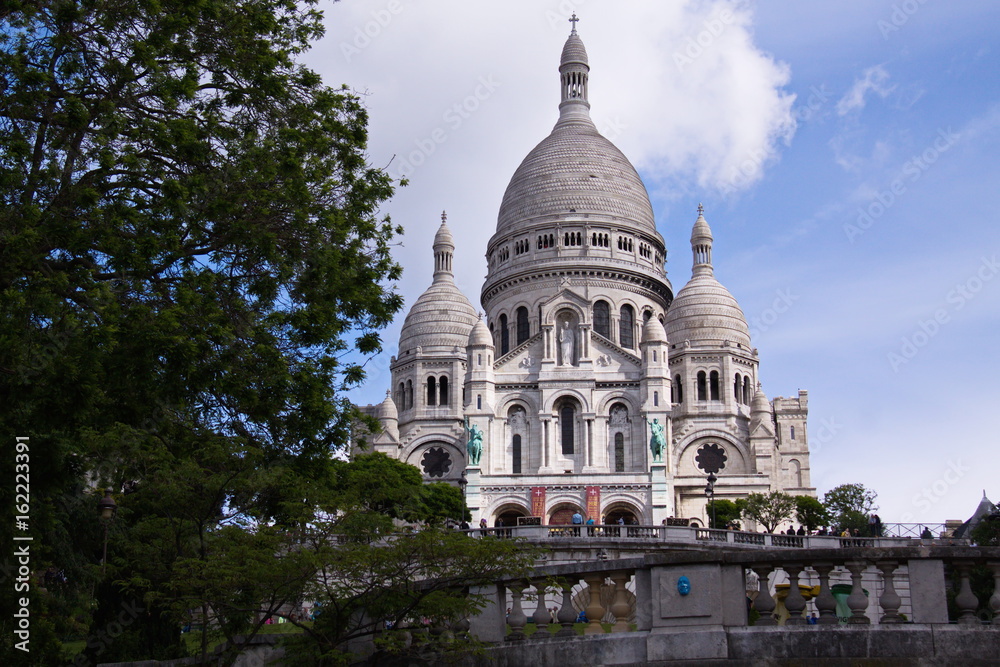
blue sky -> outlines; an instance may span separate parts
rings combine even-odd
[[[431,282],[431,235],[445,209],[457,241],[456,280],[476,307],[485,269],[484,252],[506,184],[524,155],[548,133],[558,116],[558,59],[573,10],[590,59],[592,115],[599,128],[631,158],[646,183],[669,254],[667,268],[676,293],[690,277],[689,233],[700,201],[714,232],[716,275],[740,301],[761,357],[760,376],[769,397],[809,390],[813,482],[821,494],[840,483],[859,482],[877,491],[883,521],[936,521],[970,516],[984,490],[998,501],[1000,367],[994,347],[1000,322],[1000,172],[996,158],[1000,145],[999,4],[987,2],[642,2],[616,3],[589,1],[483,3],[345,0],[326,7],[328,33],[306,58],[330,85],[345,84],[364,95],[371,115],[371,161],[411,180],[384,209],[407,230],[396,255],[406,270],[399,289],[410,305]],[[369,363],[370,381],[353,396],[360,403],[380,401],[389,383],[388,360],[395,351],[401,317],[385,334],[386,352]]]

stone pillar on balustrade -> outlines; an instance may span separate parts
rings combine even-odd
[[[470,617],[470,624],[469,633],[483,642],[502,642],[506,634],[506,587],[497,584],[488,586],[470,588],[470,594],[483,596],[485,603],[480,612]]]
[[[719,563],[658,564],[650,568],[648,577],[636,575],[637,599],[641,602],[645,596],[640,595],[640,586],[648,587],[648,608],[637,607],[637,627],[642,630],[648,625],[651,633],[647,644],[649,661],[688,659],[692,660],[723,659],[727,657],[727,640],[725,628],[746,626],[747,622],[747,601],[743,565]]]

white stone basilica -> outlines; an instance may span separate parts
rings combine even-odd
[[[716,474],[715,497],[733,499],[770,489],[811,496],[806,394],[769,401],[760,389],[757,350],[752,346],[747,322],[735,298],[713,276],[711,231],[700,206],[692,232],[693,276],[674,298],[664,267],[666,252],[645,187],[629,160],[598,132],[589,115],[587,53],[574,27],[563,49],[560,64],[561,99],[558,122],[516,169],[502,200],[496,230],[487,247],[488,274],[480,296],[485,322],[454,283],[452,269],[454,242],[444,217],[434,240],[434,281],[407,313],[391,368],[393,385],[384,402],[371,408],[385,429],[371,440],[375,450],[419,466],[427,481],[463,482],[474,519],[514,526],[520,517],[540,517],[542,524],[568,524],[574,512],[592,516],[598,524],[619,519],[657,525],[669,517],[693,519],[704,526],[707,474]],[[651,452],[651,429],[664,426],[663,456]],[[481,457],[467,447],[472,431],[482,435]]]

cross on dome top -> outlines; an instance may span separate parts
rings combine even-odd
[[[576,24],[580,19],[576,16],[575,11],[571,17],[568,21],[572,24],[571,34],[577,34],[576,28]]]

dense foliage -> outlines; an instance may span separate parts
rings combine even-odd
[[[739,507],[733,501],[726,499],[713,499],[707,503],[706,510],[711,528],[720,529],[725,529],[734,524],[739,526],[739,521],[741,514]]]
[[[862,535],[868,534],[869,517],[878,507],[875,503],[877,496],[876,492],[865,487],[861,484],[841,484],[832,489],[824,495],[824,504],[831,516],[832,520],[840,530],[858,531]]]
[[[795,508],[795,502],[792,497],[782,492],[773,491],[766,494],[760,493],[751,493],[744,499],[737,500],[737,504],[744,519],[751,520],[763,527],[768,533],[773,533],[779,524],[791,518]]]
[[[381,348],[378,332],[402,306],[390,283],[400,274],[388,251],[397,229],[377,211],[394,190],[388,175],[366,163],[367,116],[356,95],[329,87],[295,59],[322,31],[321,17],[307,0],[13,0],[0,9],[0,390],[5,399],[0,422],[4,434],[30,437],[33,644],[30,659],[41,664],[57,662],[58,638],[88,632],[88,660],[159,658],[182,654],[181,617],[218,604],[224,594],[251,601],[277,585],[269,577],[235,583],[234,573],[259,572],[337,485],[331,452],[346,446],[357,414],[342,393],[364,377],[361,366],[345,361],[350,353],[372,354]],[[99,566],[104,532],[94,509],[103,487],[111,488],[119,510],[109,529],[107,572]],[[10,597],[4,596],[1,626],[6,657],[12,654]],[[126,611],[128,620],[113,638],[103,631]],[[242,611],[221,623],[225,631],[246,622]],[[5,457],[0,474],[13,480],[13,457]],[[13,484],[4,484],[0,499],[12,507]]]
[[[830,514],[826,507],[817,499],[813,497],[799,495],[794,497],[795,505],[795,517],[797,521],[809,531],[814,531],[822,527],[827,526],[830,522]]]

